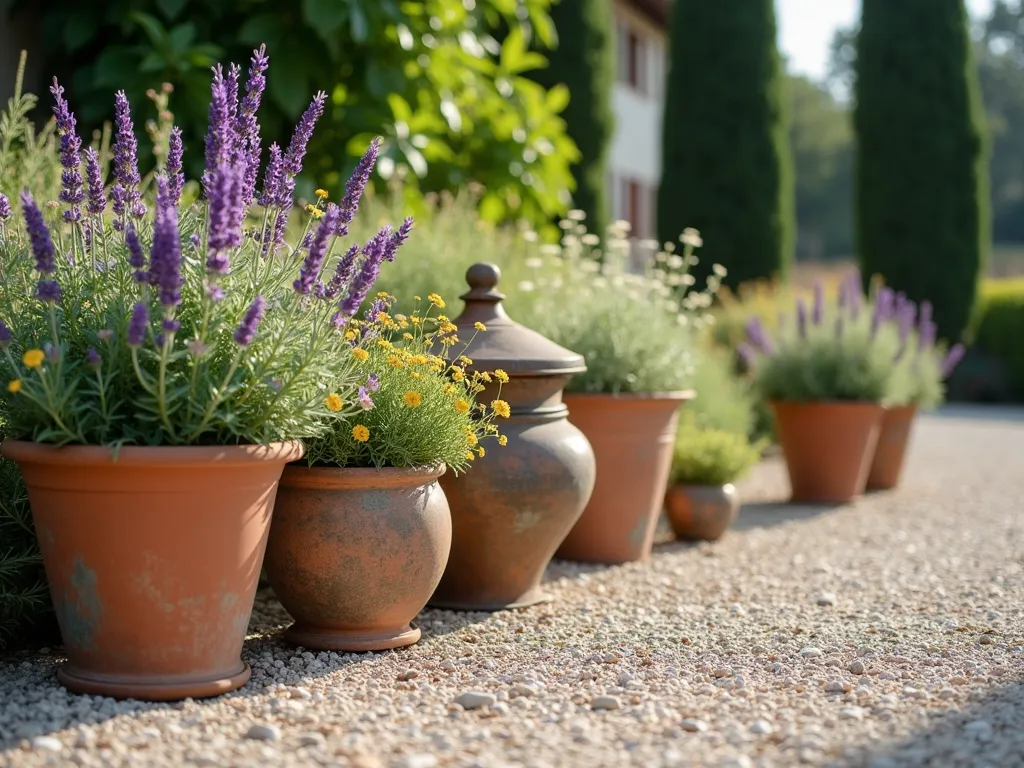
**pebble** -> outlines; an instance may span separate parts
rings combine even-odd
[[[803,658],[807,659],[814,658],[818,658],[822,656],[823,652],[818,648],[812,646],[808,646],[801,649],[800,654]]]
[[[834,606],[836,601],[836,595],[833,593],[829,593],[825,592],[817,596],[816,601],[817,605],[822,606]]]
[[[848,671],[856,675],[863,675],[865,671],[865,666],[862,661],[858,660],[854,660],[848,667]]]
[[[685,731],[690,732],[706,732],[708,729],[708,725],[704,720],[692,718],[686,718],[680,723],[680,727]]]
[[[620,700],[614,696],[603,695],[593,698],[590,705],[593,710],[615,710],[620,708]]]
[[[466,710],[474,710],[484,707],[488,707],[496,703],[497,699],[493,694],[470,691],[466,691],[454,699],[455,703],[460,705]]]
[[[767,721],[759,719],[753,722],[750,727],[750,732],[759,735],[767,735],[774,732],[773,726]]]
[[[253,724],[246,732],[244,736],[247,739],[267,741],[278,741],[281,736],[281,732],[278,726],[261,724]]]
[[[310,747],[321,747],[325,745],[326,739],[324,735],[318,732],[306,732],[299,735],[298,739],[301,746]]]
[[[49,736],[42,736],[31,739],[31,744],[32,748],[39,751],[58,752],[62,751],[64,747],[63,743],[57,738]]]

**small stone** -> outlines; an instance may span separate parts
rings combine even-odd
[[[708,730],[708,726],[706,722],[702,720],[693,718],[686,718],[680,723],[680,727],[685,731],[693,733],[701,732],[705,732]]]
[[[591,708],[596,711],[605,710],[615,710],[620,708],[620,703],[617,697],[612,696],[602,695],[592,699],[591,704]]]
[[[865,666],[861,660],[855,660],[849,665],[848,670],[850,673],[858,675],[863,675],[865,671]]]
[[[956,697],[956,691],[952,688],[944,688],[939,691],[938,695],[940,699],[948,700],[952,699]]]
[[[270,741],[279,741],[281,734],[280,729],[274,725],[254,724],[247,731],[244,735],[246,739]]]
[[[839,680],[830,680],[825,686],[825,692],[830,693],[840,693],[847,692],[853,688],[849,684]]]
[[[307,747],[321,747],[325,745],[326,739],[324,735],[318,732],[313,731],[300,734],[298,738],[300,746]]]
[[[822,606],[834,606],[836,601],[836,597],[834,593],[829,593],[825,592],[817,596],[816,601],[817,605]]]
[[[425,754],[417,754],[404,757],[397,765],[401,768],[435,768],[438,764],[437,758],[433,755],[424,753]]]
[[[966,685],[968,682],[968,678],[961,676],[954,676],[949,679],[949,682],[954,685]]]
[[[839,714],[840,719],[859,720],[863,720],[865,712],[863,708],[857,707],[848,707],[840,709]]]
[[[991,635],[982,635],[979,639],[979,644],[984,645],[991,645],[995,643],[996,639]]]
[[[812,658],[818,658],[822,656],[823,652],[818,648],[812,646],[808,646],[801,649],[800,654],[801,657],[809,659]]]
[[[772,725],[763,719],[760,719],[753,722],[750,727],[750,732],[759,735],[767,735],[773,733],[774,729]]]
[[[534,686],[527,683],[520,683],[513,686],[511,693],[516,697],[528,697],[536,695],[538,693],[538,689]]]
[[[419,676],[419,672],[414,669],[407,669],[401,673],[397,676],[398,681],[408,681],[416,678]]]
[[[733,676],[733,671],[727,667],[722,667],[715,669],[714,674],[714,678],[724,678]]]
[[[488,707],[496,703],[496,697],[491,694],[479,692],[468,691],[459,695],[454,701],[466,710],[474,710],[484,707]]]
[[[965,727],[965,732],[980,741],[989,741],[992,737],[992,727],[986,720],[976,720],[969,723]]]
[[[39,736],[31,740],[32,749],[40,751],[55,752],[59,752],[63,750],[64,746],[61,741],[54,737],[50,736]]]
[[[456,670],[457,666],[455,662],[450,659],[446,659],[440,663],[440,669],[447,672],[451,672]]]

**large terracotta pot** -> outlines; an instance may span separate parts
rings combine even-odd
[[[480,263],[466,271],[470,290],[462,296],[466,306],[456,321],[460,338],[474,339],[465,352],[477,370],[504,369],[510,378],[499,396],[510,404],[511,418],[498,420],[499,429],[508,439],[506,447],[493,446],[461,476],[447,475],[440,480],[451,505],[454,534],[450,561],[429,605],[446,609],[488,611],[527,606],[550,599],[540,586],[544,571],[560,542],[579,517],[593,490],[595,471],[594,453],[582,432],[567,421],[567,409],[562,400],[562,389],[572,376],[585,370],[583,358],[509,319],[501,304],[503,295],[496,290],[501,272],[496,266]],[[478,400],[487,404],[498,394],[494,384],[478,395]],[[485,324],[487,331],[477,334],[475,324]]]
[[[691,391],[651,395],[565,394],[565,401],[570,411],[570,421],[582,431],[593,447],[597,464],[597,478],[594,492],[584,512],[556,552],[557,557],[578,561],[613,564],[646,559],[650,554],[658,518],[663,507],[681,405],[694,396]]]
[[[714,541],[720,539],[736,519],[740,506],[739,494],[735,486],[731,484],[714,486],[677,484],[669,487],[665,497],[665,511],[676,538],[687,541]]]
[[[772,405],[778,439],[784,454],[792,490],[792,502],[797,503],[846,503],[863,493],[879,435],[884,408],[879,404],[856,402],[814,402],[804,403],[773,401]]]
[[[448,502],[437,480],[446,471],[444,466],[423,469],[306,467],[294,465],[285,468],[267,552],[266,573],[277,597],[296,621],[285,633],[286,640],[308,648],[343,651],[374,651],[408,646],[418,641],[422,632],[409,623],[423,608],[441,578],[450,551],[452,528]]]
[[[57,672],[59,681],[74,692],[144,700],[169,700],[214,696],[242,687],[251,673],[240,657],[251,613],[278,484],[285,463],[300,458],[304,450],[298,441],[267,445],[196,447],[121,447],[114,458],[110,449],[94,446],[57,447],[25,442],[5,441],[1,451],[22,468],[51,593],[68,660]]]
[[[895,488],[899,482],[917,408],[913,405],[886,408],[882,421],[880,434],[866,484],[867,490],[889,490]]]

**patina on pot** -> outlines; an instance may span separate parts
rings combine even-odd
[[[570,420],[587,436],[595,451],[597,462],[597,481],[593,495],[583,514],[557,550],[557,557],[576,561],[610,564],[644,560],[650,555],[657,521],[662,509],[670,472],[680,406],[695,396],[692,391],[649,395],[567,394],[564,399],[570,411]]]
[[[422,632],[410,625],[435,589],[447,562],[452,532],[448,502],[437,480],[445,473],[444,465],[422,469],[309,467],[292,464],[285,469],[267,551],[266,568],[268,579],[283,607],[297,620],[285,633],[286,640],[311,649],[343,651],[376,651],[408,646],[418,641]]]
[[[870,491],[891,490],[898,486],[902,472],[917,408],[913,405],[887,407],[883,416],[877,445],[865,488]]]
[[[496,290],[501,271],[491,264],[475,264],[466,272],[470,289],[462,298],[466,308],[455,321],[461,338],[471,338],[475,322],[484,323],[488,331],[478,334],[466,352],[476,370],[505,369],[511,380],[501,388],[501,397],[511,405],[511,418],[497,421],[508,442],[505,447],[493,447],[460,477],[446,476],[441,480],[451,506],[453,522],[453,544],[448,566],[430,604],[437,607],[466,610],[496,610],[526,606],[548,599],[540,586],[544,571],[562,539],[580,515],[594,487],[595,463],[592,449],[583,434],[566,420],[567,409],[562,400],[562,388],[572,376],[586,369],[582,358],[509,319],[500,302],[505,297]],[[493,384],[477,397],[487,403],[496,396]]]
[[[793,503],[839,504],[849,502],[863,493],[878,439],[884,410],[880,404],[868,402],[799,402],[773,401],[771,405],[774,413],[777,436],[783,451],[791,486]]]
[[[219,695],[243,686],[251,672],[240,656],[251,613],[279,480],[285,464],[303,455],[299,441],[267,445],[192,447],[121,447],[117,452],[98,446],[57,447],[27,442],[5,441],[2,454],[18,463],[23,473],[50,588],[68,659],[57,672],[58,681],[74,692],[143,700],[175,700]]]
[[[733,484],[717,485],[699,485],[677,484],[669,487],[665,497],[665,512],[676,538],[686,541],[715,541],[721,538],[736,519],[740,506],[739,492]]]

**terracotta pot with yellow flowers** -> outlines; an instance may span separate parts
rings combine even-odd
[[[327,435],[307,442],[306,465],[291,464],[283,474],[266,557],[267,578],[285,609],[296,619],[284,637],[306,648],[352,651],[384,650],[414,644],[421,632],[410,624],[432,595],[448,562],[452,531],[450,509],[437,479],[448,470],[459,473],[486,452],[481,443],[488,437],[504,443],[493,420],[502,410],[475,404],[487,373],[467,374],[457,359],[452,365],[431,351],[440,346],[449,349],[458,342],[451,322],[436,313],[441,298],[431,295],[426,310],[408,316],[388,314],[394,299],[382,293],[360,321],[351,323],[345,334],[363,377],[355,402],[347,403],[338,395],[328,395],[328,407],[348,417]]]

